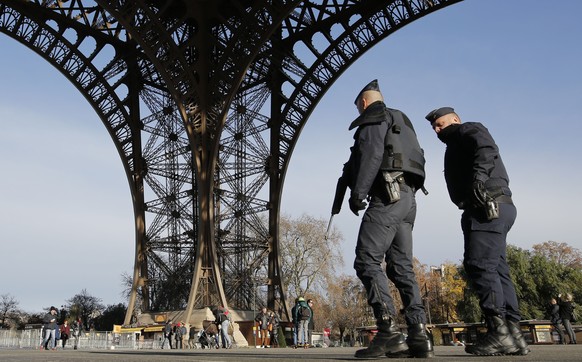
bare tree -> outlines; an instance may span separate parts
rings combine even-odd
[[[0,311],[1,321],[0,327],[13,327],[17,321],[19,312],[18,309],[19,302],[15,297],[8,294],[2,294],[0,297]]]
[[[142,288],[138,288],[136,298],[132,312],[132,318],[130,324],[136,323],[140,316],[142,312],[143,306],[143,296],[142,292],[143,292]],[[133,282],[133,278],[131,274],[124,272],[121,276],[123,289],[121,295],[124,300],[129,301]]]
[[[90,321],[98,316],[102,313],[105,308],[100,298],[90,295],[86,289],[84,289],[78,294],[77,294],[67,301],[67,307],[72,318],[81,318],[83,322],[86,326],[90,326]]]
[[[393,282],[388,279],[389,290],[391,296],[395,311],[398,311],[394,317],[399,324],[404,324],[406,323],[405,319],[404,308],[402,300],[401,291],[395,286]],[[428,280],[427,267],[426,265],[421,263],[417,258],[413,258],[413,269],[417,283],[421,292],[423,288],[427,283]],[[382,261],[382,268],[385,273],[386,271],[386,262]],[[371,323],[375,325],[375,320]]]
[[[289,295],[301,296],[317,289],[322,290],[326,287],[327,280],[335,274],[336,270],[344,264],[340,251],[341,233],[333,227],[326,241],[325,236],[328,221],[303,214],[299,219],[292,219],[288,216],[282,216],[280,222],[280,235],[281,257],[283,276],[283,282],[287,289]]]
[[[548,259],[554,261],[560,265],[577,269],[582,269],[582,252],[578,249],[571,246],[566,243],[561,243],[554,241],[548,241],[544,243],[533,245],[534,254],[546,257]]]
[[[342,275],[328,282],[327,291],[328,315],[326,317],[331,328],[339,333],[340,341],[343,341],[345,335],[350,335],[352,340],[356,337],[356,328],[375,324],[374,317],[367,303],[366,297],[366,293],[362,284],[356,276]]]

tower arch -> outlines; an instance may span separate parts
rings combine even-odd
[[[126,323],[139,295],[146,310],[168,310],[216,304],[229,304],[239,308],[249,308],[254,283],[266,285],[268,307],[287,310],[279,260],[278,224],[281,194],[289,162],[301,131],[319,100],[344,71],[366,51],[398,29],[428,14],[458,1],[297,1],[192,2],[144,0],[116,3],[84,0],[72,2],[0,0],[0,30],[34,49],[70,79],[90,102],[109,131],[122,159],[132,192],[136,229],[136,253],[132,293]],[[269,214],[267,227],[257,227],[260,213]]]

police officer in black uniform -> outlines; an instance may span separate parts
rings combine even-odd
[[[450,198],[462,211],[461,225],[464,236],[464,268],[480,300],[480,306],[487,322],[488,331],[484,338],[475,344],[466,347],[466,352],[477,355],[526,354],[530,351],[520,331],[519,322],[521,318],[516,295],[506,260],[506,237],[516,218],[517,212],[511,198],[512,193],[509,188],[509,179],[497,146],[489,132],[481,123],[473,122],[461,123],[460,118],[451,107],[443,107],[431,111],[426,117],[442,142],[446,144],[444,160],[444,174]]]
[[[361,115],[351,123],[349,130],[355,129],[354,142],[349,160],[344,166],[344,175],[351,190],[349,201],[350,210],[356,214],[365,209],[358,237],[354,267],[367,292],[368,302],[373,309],[377,322],[378,332],[368,348],[356,351],[355,356],[361,358],[382,357],[386,355],[400,356],[404,354],[425,358],[434,356],[433,346],[426,330],[426,317],[417,282],[413,271],[412,230],[416,215],[415,191],[423,187],[425,175],[424,168],[425,159],[411,122],[405,114],[398,110],[386,108],[376,79],[363,88],[354,101]],[[397,326],[394,318],[396,312],[389,290],[388,277],[398,289],[404,305],[404,312],[409,331],[407,340]],[[387,263],[385,273],[382,268],[383,260]]]

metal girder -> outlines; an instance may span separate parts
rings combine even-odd
[[[64,74],[90,102],[108,130],[118,150],[128,178],[133,199],[136,228],[136,255],[132,290],[126,323],[130,320],[138,295],[142,298],[141,307],[146,310],[186,309],[189,314],[194,307],[222,304],[244,309],[252,308],[257,284],[264,289],[267,305],[288,314],[279,261],[278,223],[282,186],[292,153],[301,131],[319,100],[344,71],[372,46],[412,21],[461,0],[325,0],[315,1],[259,0],[172,1],[152,0],[115,1],[95,0],[0,0],[0,30],[34,50]]]

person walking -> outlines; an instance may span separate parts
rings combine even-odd
[[[183,330],[184,332],[186,328],[182,329],[182,322],[178,322],[176,326],[174,326],[173,330],[175,341],[174,349],[183,349],[183,342],[182,344],[183,338]]]
[[[267,348],[269,345],[269,336],[270,332],[269,329],[270,321],[269,314],[266,307],[262,307],[261,312],[255,317],[255,321],[258,323],[258,329],[260,340],[260,344],[261,342],[260,348]]]
[[[60,337],[62,344],[62,348],[64,349],[67,342],[71,334],[70,326],[69,325],[67,320],[64,320],[63,324],[60,327]]]
[[[498,148],[490,133],[483,124],[476,122],[461,123],[459,115],[450,107],[442,107],[432,111],[426,116],[437,136],[446,146],[444,158],[444,175],[451,201],[462,211],[461,226],[464,237],[464,257],[463,264],[469,280],[480,299],[479,305],[487,323],[487,334],[475,344],[466,346],[465,352],[478,355],[528,354],[529,348],[521,332],[519,324],[521,318],[514,286],[511,279],[506,257],[506,237],[516,218],[517,211],[512,199],[512,193],[509,187],[509,178]]]
[[[188,334],[189,336],[188,343],[189,349],[196,349],[197,347],[198,337],[197,339],[198,335],[196,328],[192,326],[190,326]]]
[[[279,336],[278,332],[280,325],[281,320],[278,313],[275,311],[271,311],[270,314],[270,323],[272,327],[271,330],[270,338],[271,346],[274,348],[279,347]]]
[[[559,311],[561,320],[565,330],[568,335],[569,339],[569,344],[577,344],[576,335],[572,328],[573,312],[574,311],[573,298],[571,294],[567,293],[565,296],[559,295],[560,300],[559,307]]]
[[[403,112],[386,106],[377,80],[373,80],[359,92],[354,102],[360,115],[349,125],[349,130],[356,129],[349,159],[345,166],[341,177],[350,189],[349,208],[358,217],[360,211],[365,210],[358,234],[354,267],[356,274],[366,289],[368,302],[373,311],[378,331],[368,348],[356,351],[355,358],[375,358],[387,355],[429,358],[434,356],[434,349],[426,328],[426,316],[419,289],[413,269],[413,248],[412,231],[416,216],[415,192],[419,189],[424,190],[425,173],[424,168],[425,160],[411,121]],[[389,278],[399,291],[404,307],[404,315],[408,328],[408,338],[401,332],[395,320],[396,312],[389,287]],[[386,270],[382,268],[386,261]]]
[[[566,344],[564,333],[561,328],[562,320],[560,316],[560,309],[556,299],[551,297],[550,303],[548,307],[548,313],[550,317],[550,320],[554,329],[559,335],[559,344]]]
[[[298,346],[302,346],[305,349],[309,347],[310,341],[308,337],[309,322],[311,318],[311,310],[303,297],[298,298],[298,306],[296,309],[296,314],[295,318],[298,322]]]
[[[74,344],[74,349],[76,350],[79,348],[80,344],[80,338],[82,331],[83,327],[82,323],[81,318],[79,318],[73,322],[72,326],[73,330]]]
[[[220,332],[222,347],[227,349],[231,347],[231,342],[229,334],[230,322],[229,312],[227,308],[223,306],[219,306],[214,310],[215,322],[219,328]]]
[[[182,322],[181,328],[182,338],[182,349],[189,349],[189,326]]]
[[[172,320],[169,319],[166,323],[165,327],[164,328],[164,339],[162,342],[161,350],[162,348],[163,350],[165,345],[167,340],[170,349],[172,349],[172,336],[173,332],[172,327]]]
[[[55,350],[56,348],[56,338],[57,318],[56,313],[57,315],[57,309],[53,306],[51,306],[49,312],[44,315],[43,319],[44,337],[40,347],[40,349],[50,350],[48,349]]]
[[[314,303],[312,299],[308,299],[307,302],[308,306],[310,309],[310,317],[308,327],[308,340],[310,345],[312,344],[313,338],[312,340],[312,335],[314,328],[315,325],[314,320],[314,316],[313,307]]]
[[[298,297],[296,298],[295,299],[295,303],[291,310],[291,315],[293,327],[293,347],[297,349],[298,343],[298,330],[299,324],[297,320],[296,319],[296,313],[297,309],[299,306],[299,297]]]

